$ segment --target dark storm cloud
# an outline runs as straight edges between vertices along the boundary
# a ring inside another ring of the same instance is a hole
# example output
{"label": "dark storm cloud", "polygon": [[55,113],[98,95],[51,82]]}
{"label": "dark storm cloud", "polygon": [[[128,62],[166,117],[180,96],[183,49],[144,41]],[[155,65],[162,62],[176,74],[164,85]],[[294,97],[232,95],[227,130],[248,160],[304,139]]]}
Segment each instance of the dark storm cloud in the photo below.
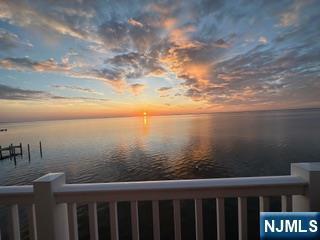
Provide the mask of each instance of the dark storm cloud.
{"label": "dark storm cloud", "polygon": [[0,85],[0,100],[10,100],[31,101],[39,101],[51,99],[62,100],[87,100],[104,101],[108,101],[108,99],[98,98],[77,97],[73,97],[57,96],[45,91],[39,91],[23,89],[13,87],[1,84]]}

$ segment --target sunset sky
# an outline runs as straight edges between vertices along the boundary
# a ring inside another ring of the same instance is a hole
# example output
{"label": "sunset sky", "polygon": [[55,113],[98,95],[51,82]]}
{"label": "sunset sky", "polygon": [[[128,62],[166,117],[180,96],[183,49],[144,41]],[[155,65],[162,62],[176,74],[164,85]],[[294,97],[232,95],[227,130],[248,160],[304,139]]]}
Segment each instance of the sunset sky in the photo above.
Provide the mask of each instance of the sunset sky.
{"label": "sunset sky", "polygon": [[131,116],[142,115],[144,111],[150,115],[238,111],[314,107],[320,107],[320,4],[318,0],[284,1],[253,1],[249,0],[233,1],[198,0],[190,1],[133,1],[37,0],[28,1],[8,0],[0,0],[0,121],[16,121],[86,117]]}

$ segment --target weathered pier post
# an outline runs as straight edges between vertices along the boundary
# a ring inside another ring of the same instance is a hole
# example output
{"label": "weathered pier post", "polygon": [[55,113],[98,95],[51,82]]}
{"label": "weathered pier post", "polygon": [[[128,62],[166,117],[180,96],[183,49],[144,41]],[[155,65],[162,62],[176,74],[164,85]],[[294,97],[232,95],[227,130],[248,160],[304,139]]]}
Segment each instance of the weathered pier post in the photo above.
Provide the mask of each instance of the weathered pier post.
{"label": "weathered pier post", "polygon": [[11,161],[11,144],[10,146],[9,144],[8,149],[9,156],[8,156],[10,159]]}
{"label": "weathered pier post", "polygon": [[19,146],[20,148],[20,155],[23,156],[23,153],[22,144],[21,141]]}
{"label": "weathered pier post", "polygon": [[9,150],[10,160],[12,160],[13,150],[12,151],[13,145],[12,143],[9,147]]}
{"label": "weathered pier post", "polygon": [[43,157],[42,150],[42,144],[40,140],[39,144],[40,148],[40,153],[41,159]]}
{"label": "weathered pier post", "polygon": [[16,145],[15,147],[12,143],[11,146],[11,152],[13,156],[14,164],[15,166],[17,164],[16,159],[16,150],[15,152],[16,147]]}
{"label": "weathered pier post", "polygon": [[12,146],[12,152],[15,164],[16,164],[16,152],[15,151],[16,147],[14,146]]}
{"label": "weathered pier post", "polygon": [[27,144],[28,154],[28,159],[30,163],[30,146],[31,145]]}

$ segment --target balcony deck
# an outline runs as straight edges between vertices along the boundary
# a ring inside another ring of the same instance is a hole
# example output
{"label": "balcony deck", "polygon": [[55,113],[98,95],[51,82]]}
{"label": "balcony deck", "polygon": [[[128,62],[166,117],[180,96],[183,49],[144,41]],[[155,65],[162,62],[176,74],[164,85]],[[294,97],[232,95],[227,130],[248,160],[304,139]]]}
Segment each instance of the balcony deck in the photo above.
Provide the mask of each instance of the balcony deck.
{"label": "balcony deck", "polygon": [[178,180],[134,182],[76,184],[66,184],[64,173],[54,173],[48,174],[34,181],[33,185],[19,186],[0,186],[0,205],[9,205],[10,211],[9,223],[11,238],[17,240],[21,237],[19,221],[19,205],[28,205],[28,211],[29,239],[72,240],[78,239],[77,206],[87,204],[89,211],[89,219],[90,239],[95,240],[99,239],[98,232],[97,203],[108,202],[109,206],[110,218],[111,240],[119,240],[118,227],[118,219],[117,202],[130,202],[132,240],[139,240],[139,220],[138,201],[152,201],[153,231],[153,239],[160,239],[159,201],[164,200],[173,200],[174,239],[181,240],[181,200],[190,199],[194,200],[196,239],[203,240],[203,214],[202,199],[216,199],[217,239],[224,240],[226,235],[225,212],[225,198],[237,198],[238,204],[238,225],[239,239],[247,239],[247,197],[259,197],[260,212],[269,210],[269,198],[273,196],[281,197],[282,211],[320,211],[320,192],[317,187],[320,180],[320,163],[300,163],[291,165],[291,175],[283,176],[253,177],[209,179]]}

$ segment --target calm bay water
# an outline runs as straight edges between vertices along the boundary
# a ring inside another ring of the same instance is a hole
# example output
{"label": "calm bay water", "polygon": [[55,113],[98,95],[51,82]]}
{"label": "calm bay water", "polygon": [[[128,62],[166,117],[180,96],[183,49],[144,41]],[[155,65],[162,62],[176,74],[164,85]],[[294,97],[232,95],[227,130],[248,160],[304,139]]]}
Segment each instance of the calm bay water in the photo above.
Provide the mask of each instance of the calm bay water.
{"label": "calm bay water", "polygon": [[[23,158],[18,157],[16,167],[11,160],[0,160],[0,185],[25,184],[48,172],[66,172],[68,183],[81,182],[99,182],[145,180],[202,178],[289,174],[290,162],[320,161],[320,110],[292,110],[287,111],[252,112],[242,113],[228,113],[201,115],[171,116],[124,118],[118,118],[83,120],[54,121],[25,123],[1,124],[0,128],[8,128],[7,132],[0,132],[0,145],[5,146],[11,143],[17,144],[22,141],[24,148],[24,154]],[[29,164],[26,152],[26,146],[29,142],[31,149],[31,161]],[[39,148],[39,140],[42,141],[44,156],[40,159]]]}
{"label": "calm bay water", "polygon": [[[276,175],[289,174],[291,162],[320,161],[320,110],[314,109],[308,110],[298,110],[232,113],[222,113],[202,115],[137,117],[82,120],[55,121],[24,123],[0,124],[0,128],[8,128],[7,132],[0,132],[0,145],[5,146],[11,143],[17,144],[21,141],[24,147],[24,157],[17,157],[17,164],[9,160],[0,161],[0,185],[29,184],[33,180],[49,172],[66,172],[67,183],[86,182],[105,182],[147,180],[205,178],[248,176]],[[31,149],[31,162],[28,161],[26,147],[29,142]],[[42,141],[44,156],[40,159],[39,148],[39,140]]]}

